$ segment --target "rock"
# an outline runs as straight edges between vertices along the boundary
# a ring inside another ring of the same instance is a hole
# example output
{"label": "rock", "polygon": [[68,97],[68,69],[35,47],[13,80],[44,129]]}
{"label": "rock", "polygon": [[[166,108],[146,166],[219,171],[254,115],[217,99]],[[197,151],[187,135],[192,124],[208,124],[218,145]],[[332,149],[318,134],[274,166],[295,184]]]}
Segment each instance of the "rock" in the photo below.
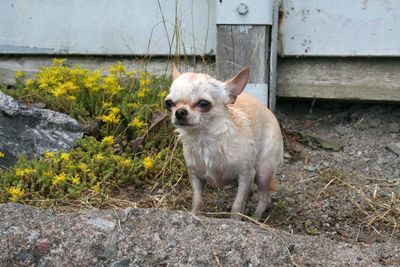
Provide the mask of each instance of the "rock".
{"label": "rock", "polygon": [[[17,161],[18,159],[9,151],[0,145],[0,152],[1,152],[3,156],[1,157],[0,158],[0,167],[3,166],[10,166],[14,165]],[[1,140],[0,143],[1,145]]]}
{"label": "rock", "polygon": [[[8,155],[0,160],[0,164],[7,167],[14,164],[16,160],[11,160],[21,155],[25,155],[29,158],[41,155],[44,151],[65,150],[70,149],[78,139],[82,138],[83,134],[77,121],[64,114],[50,110],[27,106],[18,102],[11,97],[6,95],[0,91],[0,150],[8,151]],[[6,159],[10,156],[10,160]]]}
{"label": "rock", "polygon": [[[57,214],[49,218],[48,211],[18,204],[0,204],[0,243],[0,266],[36,266],[40,264],[44,266],[112,266],[116,267],[133,266],[294,266],[293,262],[300,266],[304,265],[315,266],[357,266],[361,264],[365,266],[380,266],[379,260],[382,254],[395,255],[400,253],[400,249],[395,242],[354,244],[336,241],[321,237],[303,236],[269,228],[264,228],[252,223],[196,216],[184,211],[172,211],[157,209],[104,210],[93,210],[80,213]],[[40,228],[40,239],[36,241],[35,250],[27,243],[27,238]],[[116,226],[105,231],[94,222],[110,222]],[[125,215],[126,221],[121,220]]]}
{"label": "rock", "polygon": [[397,155],[400,155],[400,143],[391,143],[385,147],[387,148],[387,149]]}
{"label": "rock", "polygon": [[389,132],[394,133],[396,133],[400,132],[400,124],[395,122],[394,122],[390,124],[389,123],[388,128]]}
{"label": "rock", "polygon": [[335,132],[342,136],[347,135],[352,133],[352,129],[350,127],[346,126],[338,126],[335,128]]}

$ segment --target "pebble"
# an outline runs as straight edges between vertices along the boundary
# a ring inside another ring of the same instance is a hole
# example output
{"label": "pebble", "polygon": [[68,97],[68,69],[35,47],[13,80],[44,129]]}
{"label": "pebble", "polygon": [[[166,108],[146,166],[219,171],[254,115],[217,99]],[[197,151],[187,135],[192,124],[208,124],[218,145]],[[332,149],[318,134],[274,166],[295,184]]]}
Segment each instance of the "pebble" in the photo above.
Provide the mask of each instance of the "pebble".
{"label": "pebble", "polygon": [[40,254],[47,254],[50,250],[49,240],[47,239],[39,239],[36,244],[35,250]]}
{"label": "pebble", "polygon": [[400,132],[400,125],[398,123],[394,122],[390,124],[389,124],[388,128],[389,132],[393,133],[397,133]]}
{"label": "pebble", "polygon": [[35,230],[33,231],[32,232],[28,238],[27,244],[28,243],[29,245],[33,245],[38,240],[40,236],[40,232]]}
{"label": "pebble", "polygon": [[387,149],[393,153],[399,156],[400,154],[400,143],[391,143],[385,147],[387,148]]}
{"label": "pebble", "polygon": [[321,168],[319,166],[315,165],[305,165],[303,168],[308,171],[313,172],[317,171]]}
{"label": "pebble", "polygon": [[125,267],[129,266],[130,259],[129,261],[129,259],[123,259],[123,260],[112,262],[114,263],[111,263],[110,267]]}
{"label": "pebble", "polygon": [[290,245],[289,243],[288,249],[290,253],[297,253],[299,251],[300,247],[299,245],[295,243],[291,243]]}
{"label": "pebble", "polygon": [[324,214],[320,216],[324,219],[328,219],[330,217],[326,214]]}
{"label": "pebble", "polygon": [[99,229],[106,231],[113,231],[115,228],[115,223],[107,220],[101,219],[90,219],[89,221],[88,219],[88,224],[90,224],[94,226]]}

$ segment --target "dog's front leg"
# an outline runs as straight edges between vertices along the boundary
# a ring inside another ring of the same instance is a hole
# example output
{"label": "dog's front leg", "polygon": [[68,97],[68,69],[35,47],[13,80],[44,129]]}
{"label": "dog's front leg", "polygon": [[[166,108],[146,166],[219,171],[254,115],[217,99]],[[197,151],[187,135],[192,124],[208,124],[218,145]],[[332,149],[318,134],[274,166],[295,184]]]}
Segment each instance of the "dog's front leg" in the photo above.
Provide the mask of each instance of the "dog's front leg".
{"label": "dog's front leg", "polygon": [[236,197],[232,207],[231,213],[231,219],[238,220],[242,219],[239,213],[243,214],[244,212],[248,197],[251,190],[251,187],[254,179],[255,171],[251,172],[246,175],[239,175],[238,180],[238,188]]}
{"label": "dog's front leg", "polygon": [[192,173],[190,176],[191,176],[191,182],[193,194],[192,205],[192,212],[195,213],[201,211],[202,211],[203,202],[202,197],[205,181],[198,176]]}

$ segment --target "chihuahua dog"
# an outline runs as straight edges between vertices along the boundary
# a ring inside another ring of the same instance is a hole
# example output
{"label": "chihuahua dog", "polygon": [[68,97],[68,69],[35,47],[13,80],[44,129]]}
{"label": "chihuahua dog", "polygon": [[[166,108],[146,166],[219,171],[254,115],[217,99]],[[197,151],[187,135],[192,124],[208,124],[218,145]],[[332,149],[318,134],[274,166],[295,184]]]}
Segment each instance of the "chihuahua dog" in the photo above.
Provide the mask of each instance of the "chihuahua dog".
{"label": "chihuahua dog", "polygon": [[219,81],[205,74],[197,73],[180,73],[174,64],[173,69],[173,82],[165,102],[166,107],[172,114],[172,122],[175,126],[183,145],[184,157],[191,179],[193,194],[192,212],[200,212],[203,206],[202,195],[205,182],[209,182],[218,187],[222,187],[230,183],[237,182],[238,186],[236,197],[232,206],[231,218],[239,220],[244,211],[253,183],[257,185],[259,193],[259,201],[254,215],[260,219],[271,202],[271,191],[276,191],[277,185],[274,179],[278,168],[283,159],[283,142],[280,127],[273,113],[261,102],[254,97],[242,92],[248,81],[250,73],[249,68],[243,69],[233,78],[225,82]]}

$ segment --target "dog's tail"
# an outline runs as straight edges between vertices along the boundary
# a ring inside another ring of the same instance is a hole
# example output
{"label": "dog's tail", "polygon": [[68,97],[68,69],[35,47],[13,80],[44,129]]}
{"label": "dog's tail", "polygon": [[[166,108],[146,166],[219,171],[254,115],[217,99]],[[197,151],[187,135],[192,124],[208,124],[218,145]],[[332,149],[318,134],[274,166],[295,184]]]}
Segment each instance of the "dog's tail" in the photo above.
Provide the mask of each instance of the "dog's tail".
{"label": "dog's tail", "polygon": [[279,186],[275,178],[273,178],[270,183],[269,186],[269,190],[275,192],[277,192],[279,188]]}

